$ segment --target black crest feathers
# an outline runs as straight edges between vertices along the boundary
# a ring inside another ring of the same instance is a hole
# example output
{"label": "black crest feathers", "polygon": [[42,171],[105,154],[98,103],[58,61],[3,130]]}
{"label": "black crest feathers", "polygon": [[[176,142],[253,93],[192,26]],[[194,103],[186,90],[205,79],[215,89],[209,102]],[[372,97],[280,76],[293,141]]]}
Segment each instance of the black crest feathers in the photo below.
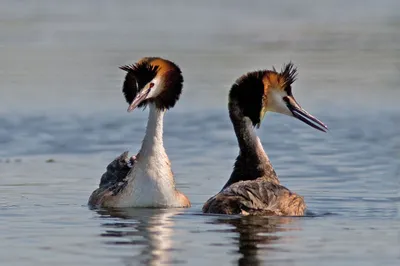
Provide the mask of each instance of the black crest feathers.
{"label": "black crest feathers", "polygon": [[229,96],[229,108],[231,111],[237,108],[241,111],[243,115],[249,117],[251,120],[254,127],[260,122],[260,112],[262,108],[262,100],[264,92],[264,85],[262,79],[266,72],[264,69],[260,71],[250,72],[244,75],[237,80],[233,85],[230,91]]}
{"label": "black crest feathers", "polygon": [[120,66],[120,69],[127,72],[123,86],[123,93],[127,101],[130,105],[137,95],[144,87],[144,86],[150,82],[158,75],[159,81],[159,94],[155,97],[144,101],[139,104],[139,107],[144,107],[149,103],[155,103],[156,107],[160,109],[168,109],[174,106],[179,99],[183,85],[183,77],[180,68],[174,63],[170,61],[156,57],[147,57],[133,65]]}
{"label": "black crest feathers", "polygon": [[[131,104],[134,99],[139,91],[157,75],[158,66],[153,66],[147,62],[145,61],[136,64],[121,66],[120,69],[127,72],[123,86],[123,93],[128,104]],[[146,104],[146,102],[142,102],[138,107],[144,107]]]}
{"label": "black crest feathers", "polygon": [[[277,73],[284,79],[283,86],[284,90],[290,95],[292,94],[291,87],[291,86],[297,78],[298,71],[297,70],[297,69],[292,62],[289,62],[289,63],[283,66],[280,73]],[[273,66],[273,71],[277,72],[275,68]]]}

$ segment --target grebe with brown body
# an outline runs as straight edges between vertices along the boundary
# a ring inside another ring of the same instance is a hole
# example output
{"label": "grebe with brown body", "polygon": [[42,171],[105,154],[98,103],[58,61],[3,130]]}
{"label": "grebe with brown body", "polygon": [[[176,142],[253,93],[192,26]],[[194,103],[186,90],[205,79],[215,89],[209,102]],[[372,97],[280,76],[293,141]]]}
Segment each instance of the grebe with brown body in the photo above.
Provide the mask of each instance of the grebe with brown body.
{"label": "grebe with brown body", "polygon": [[174,106],[180,97],[183,85],[183,79],[180,68],[173,62],[158,57],[145,57],[135,64],[121,67],[121,69],[127,72],[123,86],[123,92],[129,105],[128,112],[132,111],[137,107],[149,106],[149,116],[145,135],[139,152],[136,156],[128,157],[128,152],[123,153],[107,166],[107,170],[102,177],[98,188],[90,196],[88,204],[93,207],[157,207],[161,208],[168,207],[191,207],[190,201],[185,195],[176,189],[170,161],[166,153],[163,143],[163,118],[166,111]]}
{"label": "grebe with brown body", "polygon": [[230,178],[221,191],[206,202],[203,207],[203,213],[258,215],[293,216],[303,216],[306,206],[303,197],[292,192],[281,184],[255,131],[255,127],[259,127],[262,119],[267,111],[275,112],[294,117],[317,129],[325,132],[327,128],[323,123],[304,110],[294,99],[291,86],[296,79],[297,71],[293,64],[289,62],[279,73],[274,69],[251,72],[240,77],[231,88],[229,95],[229,113],[237,138],[240,150],[239,155],[236,160],[233,171]]}

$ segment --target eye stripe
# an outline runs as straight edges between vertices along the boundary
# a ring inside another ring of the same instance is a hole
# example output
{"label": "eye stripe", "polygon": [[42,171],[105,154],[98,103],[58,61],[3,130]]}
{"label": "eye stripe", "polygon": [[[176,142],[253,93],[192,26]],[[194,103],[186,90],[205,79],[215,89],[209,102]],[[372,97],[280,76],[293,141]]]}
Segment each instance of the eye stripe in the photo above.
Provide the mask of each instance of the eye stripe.
{"label": "eye stripe", "polygon": [[289,104],[290,102],[288,97],[286,95],[284,98],[283,96],[283,101],[284,99],[285,103]]}

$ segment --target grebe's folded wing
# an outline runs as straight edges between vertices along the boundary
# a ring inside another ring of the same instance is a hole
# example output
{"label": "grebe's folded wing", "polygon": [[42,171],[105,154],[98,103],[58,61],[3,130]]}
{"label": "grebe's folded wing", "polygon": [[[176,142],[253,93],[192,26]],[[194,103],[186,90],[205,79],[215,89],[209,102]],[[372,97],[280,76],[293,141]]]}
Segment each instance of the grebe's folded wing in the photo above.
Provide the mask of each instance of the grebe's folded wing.
{"label": "grebe's folded wing", "polygon": [[208,200],[203,207],[203,212],[208,213],[233,214],[256,215],[286,215],[293,216],[302,215],[306,206],[302,197],[292,192],[282,185],[263,180],[260,178],[255,180],[236,182]]}
{"label": "grebe's folded wing", "polygon": [[133,167],[135,161],[135,157],[128,158],[128,151],[126,151],[116,158],[107,166],[106,171],[102,176],[100,181],[99,188],[94,191],[91,195],[89,199],[88,204],[93,207],[101,205],[106,201],[110,199],[115,196],[125,188],[127,184],[127,176]]}
{"label": "grebe's folded wing", "polygon": [[128,158],[128,151],[126,151],[116,158],[107,166],[106,171],[102,176],[100,182],[99,187],[105,187],[123,181],[133,166],[135,161],[131,158]]}

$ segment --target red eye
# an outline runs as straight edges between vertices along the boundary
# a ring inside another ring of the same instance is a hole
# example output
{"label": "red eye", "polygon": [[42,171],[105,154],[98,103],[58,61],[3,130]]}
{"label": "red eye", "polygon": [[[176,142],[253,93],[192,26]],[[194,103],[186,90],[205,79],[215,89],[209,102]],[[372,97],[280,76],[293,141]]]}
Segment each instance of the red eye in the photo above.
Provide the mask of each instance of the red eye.
{"label": "red eye", "polygon": [[153,86],[154,88],[154,83],[150,83],[149,86],[150,90]]}

